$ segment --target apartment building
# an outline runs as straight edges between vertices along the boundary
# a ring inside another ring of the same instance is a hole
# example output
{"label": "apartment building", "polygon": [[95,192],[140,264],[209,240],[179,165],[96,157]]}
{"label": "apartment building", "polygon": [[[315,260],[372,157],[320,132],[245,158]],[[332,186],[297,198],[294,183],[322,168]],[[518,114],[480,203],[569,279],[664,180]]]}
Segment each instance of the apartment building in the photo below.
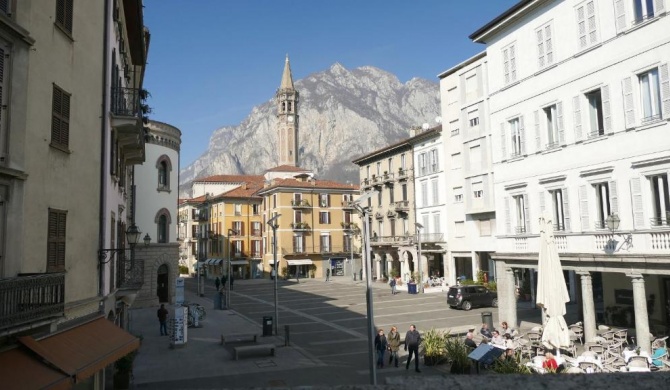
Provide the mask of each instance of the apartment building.
{"label": "apartment building", "polygon": [[[351,277],[362,268],[358,255],[360,249],[353,247],[356,241],[355,234],[359,229],[352,202],[353,198],[358,195],[358,186],[331,181],[314,179],[308,174],[297,173],[287,170],[282,177],[277,177],[277,170],[271,170],[276,178],[268,181],[256,194],[263,198],[263,215],[264,243],[263,270],[268,276],[274,265],[272,240],[276,238],[277,248],[278,271],[280,277],[326,277],[326,269],[330,269],[333,277]],[[277,238],[272,236],[272,229],[267,228],[266,222],[277,215],[281,215],[277,221]]]}
{"label": "apartment building", "polygon": [[134,306],[154,306],[161,302],[174,302],[176,277],[178,277],[179,251],[179,243],[177,233],[178,217],[179,154],[181,142],[181,130],[167,123],[151,120],[146,124],[145,163],[135,167],[136,182],[142,184],[136,186],[136,223],[144,229],[143,242],[136,254],[141,254],[144,260],[144,282],[136,300]]}
{"label": "apartment building", "polygon": [[[457,277],[476,281],[480,271],[484,271],[485,279],[495,280],[495,268],[490,256],[495,250],[495,207],[493,187],[493,166],[491,156],[492,127],[488,117],[488,63],[485,50],[438,75],[440,81],[441,109],[443,121],[444,157],[444,166],[446,182],[444,192],[447,213],[444,217],[447,227],[445,231],[449,244],[446,257],[447,282],[455,285]],[[520,144],[515,142],[516,153],[520,153]]]}
{"label": "apartment building", "polygon": [[587,0],[583,1],[522,1],[472,34],[470,38],[487,46],[490,119],[498,133],[492,139],[495,204],[500,213],[497,219],[497,252],[493,256],[497,269],[501,319],[516,323],[515,275],[519,270],[536,269],[539,243],[538,215],[546,212],[552,217],[556,232],[556,241],[564,270],[576,272],[578,278],[568,278],[569,289],[579,297],[583,315],[586,341],[594,340],[596,321],[632,329],[642,350],[650,349],[649,331],[656,335],[667,334],[670,321],[670,242],[668,174],[670,170],[670,78],[668,68],[670,57],[670,20],[667,16],[667,0]]}
{"label": "apartment building", "polygon": [[127,324],[126,312],[143,280],[140,273],[130,275],[119,271],[129,269],[135,259],[133,250],[126,250],[126,232],[134,223],[132,210],[134,165],[144,162],[143,116],[141,95],[148,34],[143,24],[141,0],[75,3],[71,0],[35,2],[9,0],[0,2],[0,96],[2,106],[0,125],[0,313],[0,377],[9,388],[42,388],[50,386],[102,388],[105,382],[105,368],[119,358],[139,347],[139,340],[119,327]]}

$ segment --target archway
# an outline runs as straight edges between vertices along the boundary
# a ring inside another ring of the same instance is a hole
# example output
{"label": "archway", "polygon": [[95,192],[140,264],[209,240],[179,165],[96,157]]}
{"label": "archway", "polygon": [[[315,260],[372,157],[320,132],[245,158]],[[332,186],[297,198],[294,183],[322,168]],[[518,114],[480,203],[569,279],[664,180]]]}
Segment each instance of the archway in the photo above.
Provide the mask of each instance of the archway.
{"label": "archway", "polygon": [[169,270],[167,264],[162,264],[157,271],[157,292],[156,292],[159,302],[169,302]]}

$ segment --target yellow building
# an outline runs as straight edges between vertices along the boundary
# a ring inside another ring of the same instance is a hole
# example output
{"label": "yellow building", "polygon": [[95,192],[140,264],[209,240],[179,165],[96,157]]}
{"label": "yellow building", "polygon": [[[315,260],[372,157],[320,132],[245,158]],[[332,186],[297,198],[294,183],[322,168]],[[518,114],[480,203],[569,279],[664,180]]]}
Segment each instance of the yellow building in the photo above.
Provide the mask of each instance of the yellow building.
{"label": "yellow building", "polygon": [[[268,181],[258,193],[263,198],[263,222],[267,221],[277,215],[282,215],[276,220],[278,269],[280,277],[325,277],[329,268],[333,277],[346,276],[351,277],[360,270],[360,249],[354,247],[355,233],[359,229],[358,217],[353,208],[351,202],[358,194],[358,186],[331,181],[313,179],[308,172],[288,178],[275,178]],[[265,273],[271,273],[273,262],[272,229],[264,223],[266,242],[263,260],[263,269]],[[352,257],[359,261],[352,262]]]}

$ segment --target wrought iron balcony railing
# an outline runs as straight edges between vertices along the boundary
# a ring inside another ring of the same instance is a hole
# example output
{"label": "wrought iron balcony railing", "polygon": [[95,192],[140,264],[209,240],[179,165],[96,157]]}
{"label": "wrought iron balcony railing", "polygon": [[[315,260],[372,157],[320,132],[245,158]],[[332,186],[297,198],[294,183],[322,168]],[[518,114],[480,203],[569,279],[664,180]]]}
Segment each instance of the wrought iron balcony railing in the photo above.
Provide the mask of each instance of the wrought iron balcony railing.
{"label": "wrought iron balcony railing", "polygon": [[398,181],[405,180],[408,178],[408,171],[407,169],[399,168],[397,176]]}
{"label": "wrought iron balcony railing", "polygon": [[142,116],[140,97],[140,90],[136,88],[115,87],[112,90],[111,110],[114,115],[141,118]]}
{"label": "wrought iron balcony railing", "polygon": [[[348,245],[332,245],[318,246],[320,245],[312,246],[303,246],[298,245],[288,248],[282,248],[282,253],[287,254],[338,254],[344,257],[349,257],[344,255],[346,254],[350,255],[352,247]],[[354,253],[360,252],[360,248],[354,246]]]}
{"label": "wrought iron balcony railing", "polygon": [[290,226],[293,230],[310,230],[310,225],[304,222],[294,222],[296,223],[291,223]]}
{"label": "wrought iron balcony railing", "polygon": [[409,201],[405,200],[401,201],[398,201],[393,204],[393,205],[395,212],[400,212],[407,213],[409,210]]}
{"label": "wrought iron balcony railing", "polygon": [[17,326],[64,315],[64,291],[65,273],[50,273],[9,278],[0,280],[0,329]]}
{"label": "wrought iron balcony railing", "polygon": [[306,208],[311,207],[309,201],[306,199],[299,200],[293,199],[295,200],[291,200],[291,204],[293,208]]}
{"label": "wrought iron balcony railing", "polygon": [[144,259],[132,259],[121,256],[117,265],[117,271],[116,286],[120,289],[139,289],[142,287],[144,280]]}

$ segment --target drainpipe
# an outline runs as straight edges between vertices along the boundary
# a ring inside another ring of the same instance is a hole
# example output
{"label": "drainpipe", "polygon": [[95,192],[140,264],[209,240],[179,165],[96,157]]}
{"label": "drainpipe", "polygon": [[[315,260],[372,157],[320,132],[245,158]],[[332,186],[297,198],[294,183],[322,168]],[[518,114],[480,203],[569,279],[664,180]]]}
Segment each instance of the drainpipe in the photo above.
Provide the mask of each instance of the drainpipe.
{"label": "drainpipe", "polygon": [[[101,157],[100,182],[100,195],[99,204],[100,216],[99,239],[98,249],[104,248],[105,244],[106,212],[106,176],[108,159],[106,157],[107,146],[106,139],[108,131],[107,121],[108,91],[108,78],[107,78],[109,67],[108,60],[109,40],[109,9],[111,6],[110,0],[106,0],[105,3],[103,30],[103,54],[102,101],[101,130]],[[98,296],[103,297],[104,293],[104,268],[99,262],[98,267],[99,287]]]}

